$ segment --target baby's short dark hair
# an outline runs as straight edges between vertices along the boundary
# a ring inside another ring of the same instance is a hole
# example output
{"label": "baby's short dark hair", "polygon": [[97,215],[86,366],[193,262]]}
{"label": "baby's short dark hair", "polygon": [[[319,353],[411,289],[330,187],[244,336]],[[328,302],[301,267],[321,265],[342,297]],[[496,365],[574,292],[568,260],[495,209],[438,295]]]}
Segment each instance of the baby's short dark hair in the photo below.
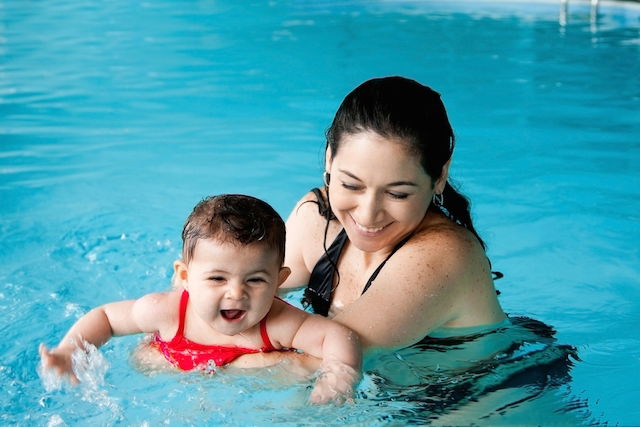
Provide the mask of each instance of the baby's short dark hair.
{"label": "baby's short dark hair", "polygon": [[188,264],[192,258],[198,239],[214,239],[224,242],[246,245],[257,242],[265,244],[268,248],[277,251],[280,266],[284,263],[285,243],[285,224],[280,215],[267,203],[261,200],[250,196],[235,194],[223,194],[206,198],[197,204],[185,222],[182,234],[183,245],[182,252],[183,261]]}

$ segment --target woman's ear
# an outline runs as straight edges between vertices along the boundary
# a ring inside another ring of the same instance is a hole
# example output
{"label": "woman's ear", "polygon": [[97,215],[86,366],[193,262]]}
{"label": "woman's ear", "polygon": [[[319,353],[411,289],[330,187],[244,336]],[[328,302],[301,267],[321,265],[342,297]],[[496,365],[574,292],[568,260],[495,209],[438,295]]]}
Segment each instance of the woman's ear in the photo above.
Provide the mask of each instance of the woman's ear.
{"label": "woman's ear", "polygon": [[325,171],[326,173],[330,173],[332,160],[332,154],[331,149],[329,145],[327,145],[325,152]]}
{"label": "woman's ear", "polygon": [[449,170],[451,162],[451,157],[443,166],[441,174],[437,180],[434,185],[434,194],[442,194],[446,185],[448,178],[449,174]]}
{"label": "woman's ear", "polygon": [[278,286],[282,285],[290,275],[291,271],[289,267],[282,267],[279,272],[278,277]]}
{"label": "woman's ear", "polygon": [[174,288],[179,286],[187,290],[188,290],[188,269],[186,263],[181,259],[174,261],[173,265],[174,269]]}

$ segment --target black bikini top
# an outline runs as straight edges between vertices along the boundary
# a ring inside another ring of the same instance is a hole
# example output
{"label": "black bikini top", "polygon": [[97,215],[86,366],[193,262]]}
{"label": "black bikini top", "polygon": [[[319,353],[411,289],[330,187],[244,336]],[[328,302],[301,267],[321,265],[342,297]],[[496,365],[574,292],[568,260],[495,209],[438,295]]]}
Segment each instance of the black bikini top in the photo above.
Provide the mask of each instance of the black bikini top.
{"label": "black bikini top", "polygon": [[[346,231],[342,229],[325,253],[321,257],[312,270],[307,288],[305,291],[305,301],[311,305],[315,313],[320,315],[327,316],[331,303],[337,263],[348,238]],[[391,252],[372,274],[366,283],[362,293],[363,294],[367,291],[383,267],[393,254],[405,244],[411,236],[411,233],[395,246]],[[330,210],[320,190],[316,188],[312,190],[317,197],[320,214],[326,218],[330,215]]]}

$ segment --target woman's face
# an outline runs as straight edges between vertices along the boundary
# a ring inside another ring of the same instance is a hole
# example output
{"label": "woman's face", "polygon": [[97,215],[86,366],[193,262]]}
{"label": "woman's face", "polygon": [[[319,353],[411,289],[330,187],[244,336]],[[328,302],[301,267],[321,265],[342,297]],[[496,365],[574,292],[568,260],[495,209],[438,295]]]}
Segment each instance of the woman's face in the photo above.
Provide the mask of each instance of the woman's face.
{"label": "woman's face", "polygon": [[[419,226],[425,215],[434,191],[432,179],[425,172],[416,156],[409,154],[404,146],[396,140],[383,137],[372,131],[364,131],[356,134],[346,134],[342,136],[339,150],[331,160],[328,153],[327,169],[331,176],[329,194],[332,210],[347,232],[350,242],[364,252],[390,251],[395,245]],[[436,182],[435,190],[441,193],[444,182]]]}

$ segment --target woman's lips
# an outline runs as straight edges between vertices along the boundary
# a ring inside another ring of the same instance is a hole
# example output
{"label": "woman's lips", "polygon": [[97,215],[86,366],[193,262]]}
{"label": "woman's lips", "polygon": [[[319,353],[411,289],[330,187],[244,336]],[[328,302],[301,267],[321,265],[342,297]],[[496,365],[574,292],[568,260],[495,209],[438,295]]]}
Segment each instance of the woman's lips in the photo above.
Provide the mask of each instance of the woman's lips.
{"label": "woman's lips", "polygon": [[375,236],[384,230],[389,224],[383,226],[375,227],[368,227],[360,224],[351,217],[351,219],[357,231],[358,231],[362,234],[368,236]]}

